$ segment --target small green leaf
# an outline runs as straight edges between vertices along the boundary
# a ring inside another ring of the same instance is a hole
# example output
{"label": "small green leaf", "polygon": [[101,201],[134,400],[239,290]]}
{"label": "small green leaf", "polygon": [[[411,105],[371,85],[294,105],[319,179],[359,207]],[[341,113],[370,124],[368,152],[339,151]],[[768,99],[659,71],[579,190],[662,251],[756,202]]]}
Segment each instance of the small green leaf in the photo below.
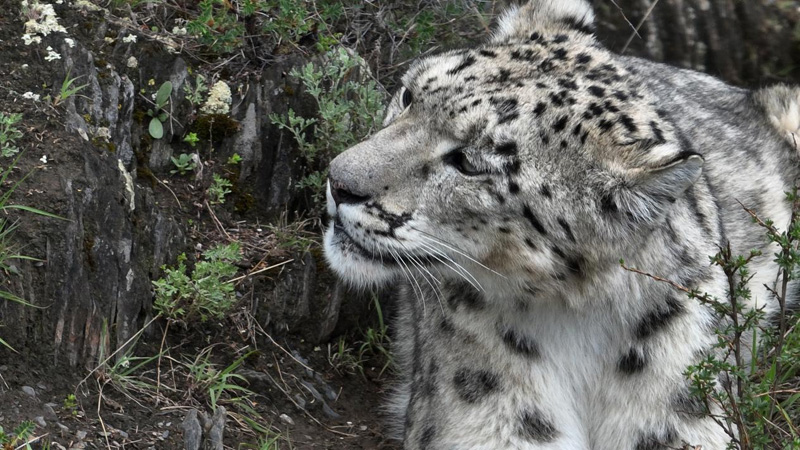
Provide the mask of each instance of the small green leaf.
{"label": "small green leaf", "polygon": [[168,116],[167,115],[165,112],[161,112],[157,117],[159,121],[163,122],[162,123],[166,121]]}
{"label": "small green leaf", "polygon": [[164,133],[163,126],[160,120],[154,117],[151,120],[149,124],[149,134],[155,139],[161,139]]}
{"label": "small green leaf", "polygon": [[162,84],[159,89],[156,95],[156,103],[158,108],[162,108],[169,100],[173,87],[171,82],[167,81]]}

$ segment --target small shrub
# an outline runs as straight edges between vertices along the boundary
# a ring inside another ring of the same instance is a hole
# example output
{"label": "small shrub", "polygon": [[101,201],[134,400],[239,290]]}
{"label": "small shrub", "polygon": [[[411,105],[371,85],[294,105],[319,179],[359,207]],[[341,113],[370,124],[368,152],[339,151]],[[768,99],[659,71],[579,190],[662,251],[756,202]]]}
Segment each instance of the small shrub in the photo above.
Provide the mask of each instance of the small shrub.
{"label": "small shrub", "polygon": [[183,153],[176,157],[170,157],[171,161],[176,168],[169,172],[174,175],[175,174],[184,175],[187,173],[195,170],[197,165],[195,158],[192,154],[187,154]]}
{"label": "small shrub", "polygon": [[233,306],[236,300],[233,284],[227,281],[237,272],[237,267],[232,263],[240,259],[240,245],[236,242],[219,246],[206,251],[191,273],[186,266],[186,254],[179,255],[177,267],[162,266],[165,273],[164,277],[153,282],[155,293],[154,309],[170,320],[190,320],[198,317],[203,323],[210,318],[223,319]]}
{"label": "small shrub", "polygon": [[207,191],[211,204],[224,204],[226,195],[232,192],[229,188],[232,188],[232,183],[227,179],[223,178],[216,174],[213,174],[213,181]]}
{"label": "small shrub", "polygon": [[164,134],[164,130],[163,125],[167,120],[169,116],[165,108],[169,102],[173,87],[171,82],[167,81],[160,86],[156,94],[154,108],[148,109],[146,114],[151,117],[148,128],[149,133],[153,139],[161,139]]}
{"label": "small shrub", "polygon": [[305,159],[307,175],[298,182],[298,187],[311,189],[314,206],[320,207],[324,197],[324,184],[327,177],[327,165],[332,158],[377,130],[382,120],[385,97],[384,92],[376,82],[363,73],[365,81],[352,76],[352,72],[358,70],[367,71],[366,64],[361,57],[342,47],[328,51],[320,64],[309,63],[302,67],[293,69],[289,74],[301,81],[307,93],[313,97],[318,107],[317,117],[307,118],[297,115],[291,108],[285,117],[274,114],[270,115],[271,122],[280,128],[291,133]]}
{"label": "small shrub", "polygon": [[16,141],[23,136],[22,132],[14,126],[22,120],[22,114],[17,113],[7,114],[0,112],[0,156],[8,158],[13,156],[19,152],[19,148],[15,145]]}

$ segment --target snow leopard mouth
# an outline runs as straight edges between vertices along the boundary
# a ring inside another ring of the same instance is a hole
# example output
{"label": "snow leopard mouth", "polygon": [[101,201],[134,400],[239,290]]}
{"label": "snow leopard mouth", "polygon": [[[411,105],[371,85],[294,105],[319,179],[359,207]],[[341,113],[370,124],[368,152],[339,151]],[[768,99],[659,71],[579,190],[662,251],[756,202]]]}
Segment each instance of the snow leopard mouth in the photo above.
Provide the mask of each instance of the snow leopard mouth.
{"label": "snow leopard mouth", "polygon": [[377,247],[369,249],[361,242],[350,234],[345,226],[338,217],[332,219],[333,236],[334,240],[332,244],[336,245],[345,252],[351,252],[365,259],[374,263],[390,267],[395,267],[404,265],[421,264],[428,266],[432,265],[436,263],[436,259],[427,254],[412,254],[405,250],[396,249],[392,250],[385,249]]}

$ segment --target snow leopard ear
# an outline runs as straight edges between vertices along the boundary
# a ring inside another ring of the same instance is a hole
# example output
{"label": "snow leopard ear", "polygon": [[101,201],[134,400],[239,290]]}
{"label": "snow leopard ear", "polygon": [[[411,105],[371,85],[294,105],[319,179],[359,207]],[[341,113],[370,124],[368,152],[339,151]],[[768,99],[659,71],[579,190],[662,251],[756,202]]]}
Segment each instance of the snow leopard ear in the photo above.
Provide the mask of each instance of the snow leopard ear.
{"label": "snow leopard ear", "polygon": [[528,40],[542,32],[556,32],[572,29],[588,34],[593,34],[595,27],[595,19],[592,7],[587,0],[531,0],[521,6],[512,6],[502,15],[492,40],[493,43],[502,43],[514,40]]}
{"label": "snow leopard ear", "polygon": [[671,204],[683,195],[701,176],[704,159],[696,153],[686,152],[667,162],[656,167],[636,170],[630,177],[601,199],[601,205],[604,210],[615,212],[623,212],[628,218],[641,223],[651,223],[657,221]]}

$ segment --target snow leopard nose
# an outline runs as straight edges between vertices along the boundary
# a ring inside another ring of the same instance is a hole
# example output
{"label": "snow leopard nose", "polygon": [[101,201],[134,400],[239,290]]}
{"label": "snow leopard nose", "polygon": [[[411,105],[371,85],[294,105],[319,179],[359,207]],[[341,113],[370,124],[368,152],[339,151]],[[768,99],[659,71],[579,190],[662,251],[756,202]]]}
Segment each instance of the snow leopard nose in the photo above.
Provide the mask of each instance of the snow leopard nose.
{"label": "snow leopard nose", "polygon": [[344,183],[333,179],[329,179],[331,190],[331,195],[336,206],[343,204],[355,204],[364,203],[370,199],[370,197],[366,195],[361,195],[356,193],[348,186]]}

